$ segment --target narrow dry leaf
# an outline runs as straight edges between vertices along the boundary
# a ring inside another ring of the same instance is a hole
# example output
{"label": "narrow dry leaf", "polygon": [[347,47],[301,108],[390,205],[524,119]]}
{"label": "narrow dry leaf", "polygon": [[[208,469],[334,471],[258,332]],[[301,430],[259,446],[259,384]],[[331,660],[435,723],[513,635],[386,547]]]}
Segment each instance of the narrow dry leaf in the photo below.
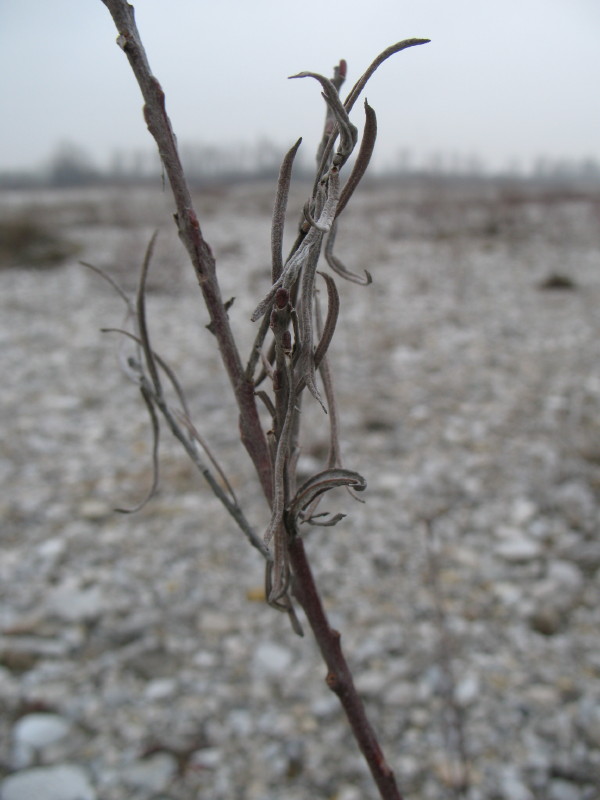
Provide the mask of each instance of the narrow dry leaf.
{"label": "narrow dry leaf", "polygon": [[153,441],[152,452],[152,468],[153,474],[151,486],[145,498],[137,505],[131,508],[115,508],[116,512],[127,514],[134,513],[143,509],[155,494],[157,490],[159,482],[159,467],[158,458],[160,431],[160,424],[154,406],[154,400],[150,389],[142,383],[140,387],[140,391],[146,405],[151,420]]}
{"label": "narrow dry leaf", "polygon": [[300,137],[295,144],[285,156],[280,170],[271,229],[272,276],[273,284],[278,280],[283,269],[283,263],[282,248],[285,220],[293,163],[302,140]]}

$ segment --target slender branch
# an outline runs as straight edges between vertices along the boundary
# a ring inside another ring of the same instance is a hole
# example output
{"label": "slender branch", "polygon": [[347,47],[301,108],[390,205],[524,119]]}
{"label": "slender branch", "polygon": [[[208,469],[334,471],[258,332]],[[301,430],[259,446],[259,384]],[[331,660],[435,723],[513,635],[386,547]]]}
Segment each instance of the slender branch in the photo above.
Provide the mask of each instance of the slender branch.
{"label": "slender branch", "polygon": [[[146,280],[156,235],[154,233],[147,248],[142,267],[135,306],[120,285],[104,270],[86,262],[81,263],[105,280],[123,300],[139,332],[139,336],[123,329],[103,328],[102,332],[118,333],[136,343],[140,352],[139,358],[132,363],[128,358],[126,374],[138,384],[151,419],[153,434],[153,480],[151,488],[145,500],[133,509],[115,509],[123,513],[131,513],[143,507],[154,494],[158,483],[158,454],[159,428],[155,405],[159,408],[174,435],[183,446],[191,460],[207,482],[215,495],[219,499],[238,525],[252,546],[258,550],[269,564],[272,560],[271,553],[249,523],[241,510],[234,492],[223,470],[203,438],[191,421],[190,410],[182,387],[174,371],[161,356],[151,348],[145,316],[145,296]],[[157,367],[163,371],[175,392],[183,411],[172,412],[164,397]],[[200,445],[215,468],[229,494],[224,491],[198,453],[195,442]],[[294,630],[298,633],[299,622],[287,608]],[[144,362],[151,377],[144,373],[141,353],[144,353]],[[183,424],[189,433],[187,437],[179,423]]]}
{"label": "slender branch", "polygon": [[186,427],[192,438],[196,440],[213,466],[227,490],[233,504],[239,505],[235,492],[227,476],[214,455],[206,440],[193,424],[189,415],[186,411],[181,412],[177,410],[174,412],[177,420]]}
{"label": "slender branch", "polygon": [[[330,135],[334,129],[336,124],[334,115],[330,105],[326,103],[326,115],[323,133],[316,155],[316,163],[320,166],[323,154],[328,142]],[[347,63],[343,58],[334,68],[334,73],[331,82],[338,93],[346,79],[347,71]]]}
{"label": "slender branch", "polygon": [[191,459],[206,480],[213,492],[232,516],[252,546],[259,551],[268,563],[272,557],[270,552],[248,521],[238,504],[232,500],[227,492],[223,490],[208,467],[203,463],[195,446],[194,439],[186,434],[178,423],[176,417],[164,400],[155,398],[156,403],[168,424],[173,434],[181,443]]}
{"label": "slender branch", "polygon": [[211,249],[203,237],[179,155],[175,136],[166,110],[164,93],[159,82],[152,73],[135,21],[133,7],[124,0],[102,0],[109,10],[119,33],[117,42],[127,56],[144,98],[144,116],[149,130],[157,144],[163,165],[171,187],[177,211],[175,217],[180,237],[190,256],[211,320],[211,328],[217,340],[222,359],[234,391],[240,415],[240,429],[241,439],[255,466],[265,496],[270,502],[272,491],[271,468],[266,439],[261,426],[255,400],[253,383],[246,377],[232,332],[216,275],[215,262]]}
{"label": "slender branch", "polygon": [[342,651],[340,633],[330,627],[312,573],[301,538],[292,532],[288,547],[288,555],[294,578],[292,590],[304,610],[324,661],[328,669],[326,680],[327,685],[338,697],[343,707],[358,745],[366,761],[383,800],[402,800],[393,772],[387,763],[378,741],[377,736],[368,719],[362,701],[357,692],[350,669]]}
{"label": "slender branch", "polygon": [[[252,383],[257,364],[263,353],[263,344],[269,328],[269,317],[265,315],[262,319],[250,353],[245,373],[246,380]],[[262,371],[254,382],[255,387],[259,385],[266,376],[266,372]]]}
{"label": "slender branch", "polygon": [[[375,115],[366,105],[367,121],[357,164],[341,196],[338,172],[356,145],[357,131],[347,115],[370,76],[385,59],[402,49],[428,41],[412,38],[387,49],[372,63],[342,105],[338,93],[346,74],[346,63],[341,61],[332,81],[316,73],[304,72],[294,77],[311,77],[320,82],[327,105],[326,129],[319,152],[319,166],[314,188],[298,237],[284,265],[281,252],[285,211],[292,163],[298,145],[289,152],[282,168],[275,206],[272,233],[272,288],[253,313],[253,321],[265,315],[247,365],[244,370],[221,296],[213,253],[203,236],[180,161],[176,141],[166,109],[163,90],[152,73],[134,20],[134,9],[124,0],[102,0],[109,10],[119,33],[117,41],[127,56],[144,98],[144,118],[158,148],[173,194],[177,211],[175,217],[180,237],[190,256],[210,318],[210,330],[215,336],[236,400],[240,416],[240,435],[256,469],[263,490],[273,510],[265,541],[261,541],[247,523],[234,498],[222,489],[198,457],[197,440],[190,422],[171,411],[162,393],[158,368],[162,366],[151,348],[145,324],[144,282],[151,251],[149,247],[138,294],[137,319],[145,363],[137,365],[140,386],[155,424],[157,408],[251,542],[267,560],[266,583],[268,599],[277,608],[288,613],[296,634],[302,632],[289,596],[290,589],[303,608],[328,670],[327,684],[338,697],[383,800],[403,800],[368,719],[340,644],[340,634],[330,626],[296,525],[308,508],[324,492],[337,486],[351,486],[360,492],[367,484],[360,475],[335,465],[311,478],[295,492],[297,440],[302,390],[307,388],[320,400],[315,381],[316,365],[326,371],[326,353],[337,318],[337,293],[332,281],[326,279],[329,296],[329,315],[315,352],[313,337],[313,304],[315,276],[324,239],[327,232],[326,258],[338,273],[357,282],[368,282],[348,271],[332,254],[336,215],[341,212],[364,173],[374,145],[376,129]],[[270,324],[275,335],[274,369],[266,362],[266,372],[273,381],[276,401],[273,405],[264,391],[267,408],[274,413],[273,430],[266,436],[261,426],[256,403],[254,372]],[[274,555],[267,546],[270,537],[275,537]],[[323,524],[334,524],[343,516],[338,514]],[[337,153],[332,156],[336,137],[341,136]]]}
{"label": "slender branch", "polygon": [[[183,413],[171,410],[163,395],[157,395],[151,382],[142,370],[142,365],[138,363],[134,376],[139,386],[150,415],[154,433],[153,458],[155,479],[158,473],[156,462],[157,455],[158,433],[155,406],[160,410],[175,437],[179,440],[191,460],[208,484],[213,492],[236,522],[252,546],[256,548],[268,562],[272,560],[270,552],[247,520],[240,507],[233,491],[220,466],[190,421],[188,405],[180,385],[172,369],[157,353],[153,352],[152,357],[164,372],[171,383],[182,406]],[[202,446],[220,476],[229,493],[223,489],[201,457],[196,446],[196,441]],[[132,340],[141,346],[141,341],[138,337],[125,330],[104,327],[101,332],[118,333]],[[124,513],[130,513],[142,507],[154,493],[156,481],[152,481],[154,488],[143,503],[133,509],[116,509]],[[105,278],[106,274],[96,268],[95,270]],[[180,421],[190,435],[185,433]]]}

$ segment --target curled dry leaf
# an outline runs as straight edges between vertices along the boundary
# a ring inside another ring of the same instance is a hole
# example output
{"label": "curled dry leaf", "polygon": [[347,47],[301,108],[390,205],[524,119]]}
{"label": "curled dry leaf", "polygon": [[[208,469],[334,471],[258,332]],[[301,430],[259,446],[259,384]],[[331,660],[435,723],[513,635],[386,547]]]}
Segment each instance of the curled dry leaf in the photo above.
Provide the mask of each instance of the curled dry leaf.
{"label": "curled dry leaf", "polygon": [[350,176],[341,193],[336,212],[336,219],[341,214],[350,199],[365,173],[369,164],[375,145],[377,133],[377,121],[375,112],[365,99],[365,124],[359,152]]}
{"label": "curled dry leaf", "polygon": [[365,268],[364,272],[364,276],[359,275],[348,269],[338,257],[333,254],[333,249],[337,232],[337,219],[330,231],[326,242],[324,254],[329,267],[337,274],[347,280],[354,283],[365,286],[372,283],[372,276]]}
{"label": "curled dry leaf", "polygon": [[341,468],[334,468],[325,470],[309,478],[298,490],[290,505],[289,510],[290,514],[294,519],[320,495],[332,489],[345,486],[351,487],[356,491],[364,491],[367,485],[365,478],[357,472]]}
{"label": "curled dry leaf", "polygon": [[344,162],[352,151],[357,141],[357,129],[350,121],[347,111],[341,101],[337,90],[332,81],[317,73],[306,71],[291,76],[291,79],[309,77],[316,79],[323,88],[323,96],[334,116],[339,127],[341,140],[340,147],[340,154]]}

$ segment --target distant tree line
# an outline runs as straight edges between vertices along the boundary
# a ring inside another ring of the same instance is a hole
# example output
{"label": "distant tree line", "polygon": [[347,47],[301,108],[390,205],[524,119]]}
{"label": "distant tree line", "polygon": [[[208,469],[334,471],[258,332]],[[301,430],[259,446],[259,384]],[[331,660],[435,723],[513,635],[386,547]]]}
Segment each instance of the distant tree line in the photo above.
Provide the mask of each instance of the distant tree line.
{"label": "distant tree line", "polygon": [[[37,187],[74,188],[83,186],[125,184],[129,185],[154,183],[163,179],[158,154],[144,150],[115,151],[106,167],[98,167],[88,152],[76,143],[62,143],[44,166],[29,170],[0,172],[0,188],[18,188]],[[580,159],[563,159],[539,157],[525,168],[516,160],[499,170],[489,170],[482,159],[475,155],[435,152],[418,161],[408,148],[401,148],[395,157],[374,171],[374,177],[392,179],[403,176],[487,177],[494,175],[558,182],[573,181],[594,186],[600,184],[600,160],[591,157]],[[256,180],[271,180],[277,177],[285,147],[265,138],[254,143],[226,144],[190,143],[181,145],[181,157],[191,184],[199,186],[215,183],[233,183]],[[294,168],[297,178],[310,180],[312,166],[299,152]]]}
{"label": "distant tree line", "polygon": [[[102,168],[96,165],[90,154],[80,146],[72,143],[63,143],[56,150],[45,165],[32,170],[0,172],[0,188],[39,187],[73,188],[85,186],[113,184],[145,184],[162,181],[162,167],[157,153],[146,150],[115,151],[106,167]],[[191,185],[265,179],[276,180],[286,147],[277,145],[265,138],[254,144],[226,145],[206,144],[183,144],[180,149],[181,157]],[[310,175],[310,166],[299,157],[294,172],[300,177]]]}

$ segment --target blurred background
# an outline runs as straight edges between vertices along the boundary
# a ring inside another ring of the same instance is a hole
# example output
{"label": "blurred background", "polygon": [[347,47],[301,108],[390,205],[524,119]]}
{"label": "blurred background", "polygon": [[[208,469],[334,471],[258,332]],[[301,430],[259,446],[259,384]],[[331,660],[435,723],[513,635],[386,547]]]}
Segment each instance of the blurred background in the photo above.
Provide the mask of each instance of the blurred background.
{"label": "blurred background", "polygon": [[[302,135],[304,164],[311,164],[323,113],[318,86],[311,80],[288,82],[285,78],[305,69],[329,74],[341,57],[349,61],[348,90],[377,53],[394,42],[409,37],[431,38],[431,44],[406,51],[382,66],[365,95],[378,114],[380,132],[374,166],[379,173],[418,171],[455,173],[570,174],[599,176],[600,168],[600,117],[596,100],[600,69],[600,7],[595,0],[493,0],[484,4],[469,2],[374,0],[369,3],[308,0],[301,7],[291,2],[229,0],[218,4],[181,0],[168,4],[155,0],[142,0],[135,4],[137,21],[154,71],[166,91],[168,107],[189,170],[200,178],[216,173],[269,173],[276,169],[283,151]],[[2,0],[0,7],[0,99],[4,122],[0,130],[0,184],[17,187],[33,180],[54,184],[75,184],[115,177],[138,178],[159,173],[159,166],[141,115],[140,94],[123,54],[115,44],[114,24],[101,0]],[[354,111],[355,122],[361,127],[360,103]]]}
{"label": "blurred background", "polygon": [[[402,52],[382,65],[365,92],[380,121],[373,169],[344,212],[335,248],[348,269],[374,276],[368,289],[339,280],[341,313],[331,351],[345,467],[364,473],[369,485],[364,505],[341,493],[328,510],[348,515],[338,527],[305,533],[324,602],[347,648],[362,696],[407,799],[440,800],[598,800],[600,781],[600,151],[598,0],[369,0],[276,0],[137,0],[137,19],[153,70],[163,85],[204,233],[216,257],[223,297],[244,362],[256,341],[252,312],[271,284],[270,228],[276,175],[283,154],[300,135],[305,138],[293,177],[309,176],[325,112],[317,82],[286,78],[304,69],[331,75],[334,63],[348,60],[347,91],[380,50],[407,37],[431,38],[431,43]],[[141,97],[102,0],[0,0],[0,423],[0,630],[0,797],[4,800],[276,800],[364,800],[374,794],[312,644],[290,633],[287,617],[265,608],[263,566],[166,430],[161,438],[159,492],[139,514],[114,513],[142,501],[153,481],[151,428],[137,389],[119,369],[131,353],[113,329],[122,329],[125,307],[96,267],[133,294],[148,241],[159,230],[148,282],[148,319],[153,345],[178,376],[197,428],[206,437],[256,532],[264,531],[270,517],[238,438],[237,416],[191,268],[172,221],[172,201],[142,115]],[[305,477],[323,468],[330,433],[319,404],[306,402],[300,473]],[[283,251],[289,252],[309,189],[292,181]],[[352,116],[362,129],[361,103]]]}

